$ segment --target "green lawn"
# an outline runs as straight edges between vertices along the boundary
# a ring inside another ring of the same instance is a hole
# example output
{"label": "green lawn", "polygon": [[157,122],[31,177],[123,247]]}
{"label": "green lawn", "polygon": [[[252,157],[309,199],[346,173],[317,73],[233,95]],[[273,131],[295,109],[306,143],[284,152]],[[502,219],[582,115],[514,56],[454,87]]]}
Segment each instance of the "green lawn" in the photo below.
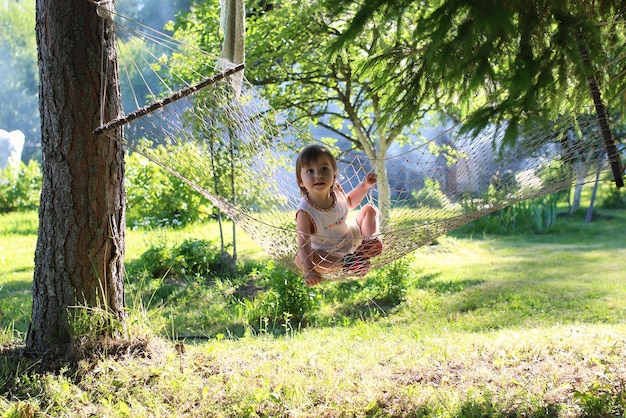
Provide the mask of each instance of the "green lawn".
{"label": "green lawn", "polygon": [[[221,416],[308,417],[503,416],[623,416],[626,403],[626,324],[623,320],[626,309],[626,211],[601,211],[612,218],[586,224],[581,220],[559,220],[567,225],[558,234],[506,237],[472,237],[459,233],[438,240],[437,245],[424,246],[413,255],[405,302],[389,307],[372,300],[349,306],[339,300],[326,299],[316,323],[300,330],[287,328],[280,334],[249,328],[238,334],[234,312],[206,286],[178,293],[165,302],[137,303],[136,284],[129,285],[131,312],[129,339],[149,343],[115,356],[103,356],[64,368],[59,374],[32,374],[6,366],[0,373],[0,411],[6,410],[6,416],[77,416],[136,417]],[[27,329],[34,248],[36,240],[36,214],[0,216],[0,318],[6,344],[19,342]],[[181,231],[128,231],[127,260],[132,263],[145,250],[159,243],[216,236],[215,225],[203,225]],[[241,235],[240,257],[264,261],[259,248]],[[185,353],[178,352],[170,336],[191,334],[207,339],[185,340]],[[322,295],[335,294],[342,284],[327,283],[314,290]]]}

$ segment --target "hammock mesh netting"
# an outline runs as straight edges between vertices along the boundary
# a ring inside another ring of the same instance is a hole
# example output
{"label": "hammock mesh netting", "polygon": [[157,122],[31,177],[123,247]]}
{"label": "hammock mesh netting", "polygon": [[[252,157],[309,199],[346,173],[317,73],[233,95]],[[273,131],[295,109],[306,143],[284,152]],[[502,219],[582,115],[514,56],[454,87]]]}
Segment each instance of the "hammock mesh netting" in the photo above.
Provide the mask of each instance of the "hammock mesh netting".
{"label": "hammock mesh netting", "polygon": [[[240,73],[241,67],[229,66],[218,59],[149,29],[116,16],[120,80],[132,84],[142,80],[141,89],[125,87],[125,114],[95,130],[106,136],[119,125],[124,127],[123,142],[130,152],[138,152],[184,181],[208,199],[244,230],[273,258],[291,270],[299,272],[294,263],[297,247],[295,214],[300,198],[295,176],[295,159],[302,147],[319,141],[311,133],[298,130],[279,114]],[[379,174],[379,182],[362,203],[373,202],[380,210],[380,236],[384,242],[384,252],[370,261],[372,269],[390,263],[445,234],[478,218],[516,203],[595,181],[597,174],[607,172],[608,163],[595,113],[589,109],[583,112],[564,111],[553,123],[524,128],[513,145],[503,140],[505,125],[491,126],[476,134],[463,133],[457,124],[433,117],[408,145],[393,145],[384,158],[371,158],[340,141],[325,144],[336,156],[339,166],[339,183],[349,192],[372,170]],[[215,71],[209,78],[181,66],[177,56],[184,56],[188,62],[204,62]],[[327,276],[332,279],[347,277],[340,271]],[[538,217],[542,206],[536,205]]]}

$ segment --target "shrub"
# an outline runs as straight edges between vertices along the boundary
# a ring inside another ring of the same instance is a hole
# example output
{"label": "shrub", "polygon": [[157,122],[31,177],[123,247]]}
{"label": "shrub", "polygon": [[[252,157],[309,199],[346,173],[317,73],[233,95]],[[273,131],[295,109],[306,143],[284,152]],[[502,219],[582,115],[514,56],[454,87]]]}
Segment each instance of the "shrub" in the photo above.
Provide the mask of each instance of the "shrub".
{"label": "shrub", "polygon": [[286,331],[306,325],[312,322],[320,305],[321,297],[316,289],[306,286],[301,277],[270,260],[264,270],[260,270],[258,279],[264,283],[268,290],[260,293],[252,300],[242,299],[239,309],[239,315],[247,326],[258,330],[264,327],[274,329],[282,326]]}
{"label": "shrub", "polygon": [[620,189],[612,185],[604,192],[604,196],[599,206],[604,209],[626,209],[626,192],[624,189]]}
{"label": "shrub", "polygon": [[171,247],[166,244],[151,247],[141,255],[139,260],[131,266],[131,269],[148,271],[153,278],[159,278],[168,277],[180,279],[189,279],[206,278],[221,273],[223,269],[221,258],[221,252],[217,246],[213,243],[205,240],[197,239],[187,239],[179,245],[175,247]]}
{"label": "shrub", "polygon": [[40,193],[42,185],[42,173],[39,163],[35,160],[30,160],[27,165],[20,161],[20,166],[17,172],[9,167],[6,168],[0,172],[0,212],[6,213],[19,210],[32,210],[38,208]]}
{"label": "shrub", "polygon": [[519,202],[479,218],[462,228],[462,230],[473,232],[495,234],[532,233],[542,233],[551,230],[556,224],[558,212],[557,205],[560,195],[558,194],[552,194],[534,199]]}
{"label": "shrub", "polygon": [[153,227],[162,226],[182,226],[206,219],[210,216],[212,209],[207,200],[181,180],[137,153],[131,153],[127,160],[126,174],[127,223],[130,227],[149,226]]}
{"label": "shrub", "polygon": [[412,192],[412,196],[419,206],[424,206],[432,208],[441,208],[449,206],[450,202],[446,195],[441,190],[439,182],[431,178],[426,178],[424,181],[424,187],[418,190]]}
{"label": "shrub", "polygon": [[341,322],[350,322],[354,318],[362,319],[365,317],[376,316],[390,308],[396,307],[405,301],[410,278],[415,274],[412,265],[414,258],[408,255],[370,272],[364,279],[343,281],[332,287],[328,288],[325,294],[326,299],[334,302],[337,306],[336,311],[342,317]]}
{"label": "shrub", "polygon": [[409,278],[412,273],[411,270],[412,257],[407,255],[384,266],[373,271],[366,279],[364,283],[364,293],[370,298],[380,304],[390,306],[395,306],[405,301]]}

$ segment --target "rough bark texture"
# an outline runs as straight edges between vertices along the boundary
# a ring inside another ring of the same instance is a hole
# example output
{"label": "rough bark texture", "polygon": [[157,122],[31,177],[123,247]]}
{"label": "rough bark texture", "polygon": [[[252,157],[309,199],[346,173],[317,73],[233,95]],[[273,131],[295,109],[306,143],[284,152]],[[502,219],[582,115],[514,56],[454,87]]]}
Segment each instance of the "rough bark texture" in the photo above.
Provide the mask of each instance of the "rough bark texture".
{"label": "rough bark texture", "polygon": [[83,0],[36,0],[36,30],[38,45],[40,80],[40,111],[42,120],[43,182],[41,197],[39,232],[35,256],[32,316],[26,343],[27,351],[40,353],[63,352],[71,341],[69,318],[75,306],[100,307],[124,321],[123,265],[125,220],[123,177],[124,173],[123,149],[119,143],[104,136],[98,138],[91,130],[100,125],[102,79],[106,80],[105,121],[120,115],[120,102],[116,65],[108,65],[105,78],[101,78],[103,49],[108,62],[116,63],[111,22],[99,17],[93,4]]}

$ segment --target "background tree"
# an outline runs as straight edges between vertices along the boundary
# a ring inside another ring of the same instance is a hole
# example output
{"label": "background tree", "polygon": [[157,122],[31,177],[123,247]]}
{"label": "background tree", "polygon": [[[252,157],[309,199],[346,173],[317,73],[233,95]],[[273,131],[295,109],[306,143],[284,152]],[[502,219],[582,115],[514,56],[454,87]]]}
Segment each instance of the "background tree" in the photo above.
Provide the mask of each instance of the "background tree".
{"label": "background tree", "polygon": [[[349,13],[338,16],[329,15],[319,2],[301,2],[289,0],[275,6],[262,2],[247,3],[248,15],[246,25],[246,77],[259,88],[273,107],[287,116],[291,121],[308,130],[311,124],[324,128],[327,135],[340,138],[352,148],[363,151],[374,163],[379,176],[378,193],[385,212],[390,193],[384,159],[391,145],[396,141],[406,141],[420,118],[428,109],[415,109],[414,119],[388,123],[384,129],[379,129],[380,120],[391,120],[391,114],[397,109],[384,106],[382,97],[388,93],[382,88],[374,91],[372,73],[358,71],[366,58],[393,44],[388,25],[394,26],[394,36],[409,35],[402,21],[387,23],[382,28],[374,23],[368,25],[346,49],[329,60],[326,50],[346,26]],[[176,30],[178,36],[193,40],[202,48],[209,51],[218,51],[220,39],[216,36],[218,21],[215,17],[217,0],[199,3],[188,16],[180,16]]]}
{"label": "background tree", "polygon": [[[124,320],[124,295],[123,288],[124,270],[125,218],[123,180],[124,172],[123,148],[117,141],[93,135],[92,130],[100,124],[102,79],[107,82],[103,120],[109,120],[120,113],[119,92],[115,61],[114,36],[110,21],[99,18],[92,3],[81,0],[36,0],[36,30],[39,60],[40,92],[40,112],[42,119],[43,184],[41,194],[38,237],[35,256],[32,317],[26,340],[26,350],[39,353],[63,352],[71,341],[70,316],[76,306],[102,308],[104,322],[101,329],[110,333],[109,320]],[[102,56],[114,57],[102,75]]]}
{"label": "background tree", "polygon": [[[622,53],[626,45],[623,27],[626,5],[622,1],[606,0],[591,3],[583,0],[523,2],[444,0],[429,3],[428,7],[409,0],[374,0],[362,3],[352,15],[348,28],[339,35],[331,50],[338,54],[348,48],[372,22],[389,25],[389,30],[394,31],[393,21],[404,20],[412,33],[412,38],[421,40],[419,47],[404,41],[407,37],[396,35],[396,41],[377,54],[370,55],[366,67],[380,75],[374,89],[393,87],[393,93],[384,97],[398,110],[393,115],[394,120],[413,119],[415,107],[425,106],[436,100],[439,108],[468,119],[468,127],[479,129],[494,120],[510,120],[510,138],[514,138],[518,126],[528,120],[552,119],[565,102],[574,110],[592,105],[588,83],[590,76],[597,80],[614,113],[623,111],[626,103],[623,99],[626,90],[625,63]],[[353,2],[346,0],[326,0],[326,6],[334,13],[342,14],[353,10]],[[583,62],[583,51],[588,54],[589,64]]]}

